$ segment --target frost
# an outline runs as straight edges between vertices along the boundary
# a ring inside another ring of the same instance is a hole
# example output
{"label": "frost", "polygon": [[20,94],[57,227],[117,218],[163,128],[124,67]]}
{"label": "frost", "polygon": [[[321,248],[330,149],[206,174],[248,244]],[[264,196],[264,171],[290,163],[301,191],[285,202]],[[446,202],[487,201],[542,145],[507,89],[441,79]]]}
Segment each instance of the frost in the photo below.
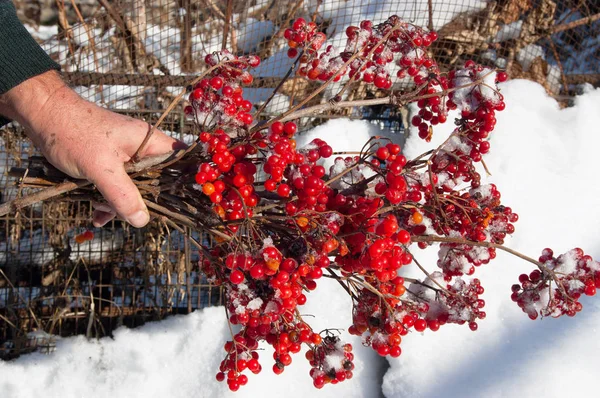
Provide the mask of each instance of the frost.
{"label": "frost", "polygon": [[274,313],[278,312],[278,305],[273,301],[269,301],[266,306],[264,310],[264,313],[268,314],[269,313]]}
{"label": "frost", "polygon": [[498,103],[499,99],[496,88],[496,72],[490,69],[484,68],[483,71],[477,73],[477,78],[482,79],[482,83],[478,86],[481,94],[484,99],[493,103]]}
{"label": "frost", "polygon": [[263,250],[268,247],[273,247],[274,245],[273,241],[271,237],[266,237],[263,241]]}
{"label": "frost", "polygon": [[579,280],[574,279],[567,281],[568,287],[568,289],[573,291],[582,290],[585,288],[585,284]]}
{"label": "frost", "polygon": [[577,259],[575,251],[569,251],[559,256],[557,265],[554,269],[555,272],[559,272],[568,275],[572,274],[576,271],[578,259]]}
{"label": "frost", "polygon": [[471,151],[471,147],[462,139],[456,135],[454,135],[443,145],[442,149],[448,152],[452,152],[456,150],[460,150],[464,154],[469,154]]}
{"label": "frost", "polygon": [[262,307],[263,303],[262,299],[261,299],[257,297],[250,301],[246,306],[247,309],[250,310],[258,310]]}
{"label": "frost", "polygon": [[343,369],[343,362],[345,359],[344,354],[336,351],[335,352],[328,354],[325,358],[324,363],[327,369],[332,369],[339,370]]}

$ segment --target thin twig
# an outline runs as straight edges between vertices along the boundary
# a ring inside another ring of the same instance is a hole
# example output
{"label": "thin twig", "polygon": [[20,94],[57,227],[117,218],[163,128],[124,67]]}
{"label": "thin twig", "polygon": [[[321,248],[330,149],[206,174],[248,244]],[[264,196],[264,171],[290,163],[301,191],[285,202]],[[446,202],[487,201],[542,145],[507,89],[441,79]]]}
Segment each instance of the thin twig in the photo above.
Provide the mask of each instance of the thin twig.
{"label": "thin twig", "polygon": [[559,281],[555,273],[539,261],[503,245],[497,244],[490,242],[480,242],[472,241],[460,238],[454,238],[429,235],[422,235],[420,236],[412,236],[411,240],[415,242],[430,242],[451,243],[490,248],[495,248],[504,251],[533,264],[546,274],[551,276],[554,281],[565,297],[570,298],[570,297],[566,292],[563,285]]}
{"label": "thin twig", "polygon": [[[173,100],[167,108],[162,114],[159,118],[157,122],[150,128],[146,136],[133,156],[130,161],[130,163],[136,163],[140,160],[140,155],[155,131],[169,114],[181,100],[187,92],[185,88]],[[200,81],[214,70],[223,66],[227,61],[222,61],[207,70],[195,79],[189,84],[193,86]]]}
{"label": "thin twig", "polygon": [[592,23],[600,19],[600,13],[598,13],[593,15],[586,17],[580,19],[572,22],[560,25],[557,25],[552,28],[552,33],[555,34],[567,30],[572,29],[579,26]]}

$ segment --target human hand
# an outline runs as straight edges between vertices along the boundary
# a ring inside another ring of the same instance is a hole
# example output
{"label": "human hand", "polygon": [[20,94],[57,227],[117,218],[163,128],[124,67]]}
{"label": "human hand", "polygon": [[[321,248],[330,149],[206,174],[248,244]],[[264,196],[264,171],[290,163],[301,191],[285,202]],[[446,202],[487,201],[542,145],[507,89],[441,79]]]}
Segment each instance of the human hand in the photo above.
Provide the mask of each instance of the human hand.
{"label": "human hand", "polygon": [[[94,183],[107,202],[106,204],[96,204],[92,222],[98,227],[104,225],[117,215],[136,227],[142,227],[149,222],[149,213],[137,188],[125,171],[124,165],[136,152],[149,130],[149,125],[145,122],[112,112],[82,99],[63,82],[56,72],[51,71],[30,79],[13,88],[0,97],[0,113],[22,124],[26,129],[28,135],[50,163],[71,177],[88,180]],[[155,131],[139,157],[163,154],[185,146],[183,144],[159,131]]]}

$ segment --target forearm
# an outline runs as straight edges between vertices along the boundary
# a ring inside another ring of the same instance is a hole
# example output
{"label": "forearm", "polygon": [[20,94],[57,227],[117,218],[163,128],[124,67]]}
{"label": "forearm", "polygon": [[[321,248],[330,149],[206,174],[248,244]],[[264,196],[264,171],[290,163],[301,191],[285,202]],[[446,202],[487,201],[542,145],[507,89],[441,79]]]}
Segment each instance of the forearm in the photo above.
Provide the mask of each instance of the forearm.
{"label": "forearm", "polygon": [[[0,0],[0,98],[10,91],[32,78],[40,75],[50,70],[56,70],[60,67],[44,52],[18,20],[14,6],[10,0]],[[4,98],[3,109],[0,109],[0,127],[7,121],[2,116],[12,119],[11,111],[8,107],[6,98]],[[57,75],[52,81],[60,80]],[[41,94],[44,87],[38,88]],[[45,84],[45,80],[38,84]]]}
{"label": "forearm", "polygon": [[[43,131],[43,125],[47,118],[55,116],[48,111],[52,104],[56,103],[60,100],[62,106],[67,106],[78,99],[75,93],[70,90],[55,71],[49,71],[26,80],[0,96],[0,115],[18,122],[25,127],[28,133]],[[37,137],[32,137],[35,141]]]}

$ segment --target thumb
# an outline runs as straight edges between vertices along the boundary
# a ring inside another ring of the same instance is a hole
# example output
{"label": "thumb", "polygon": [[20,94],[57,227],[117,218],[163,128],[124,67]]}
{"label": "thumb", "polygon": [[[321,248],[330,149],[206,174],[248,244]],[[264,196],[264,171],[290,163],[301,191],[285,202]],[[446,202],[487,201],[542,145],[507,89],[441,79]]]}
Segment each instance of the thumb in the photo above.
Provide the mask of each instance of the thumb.
{"label": "thumb", "polygon": [[137,188],[122,166],[119,166],[113,169],[106,168],[88,177],[89,180],[94,183],[99,191],[119,216],[136,228],[140,228],[144,226],[148,223],[150,217],[147,209]]}

